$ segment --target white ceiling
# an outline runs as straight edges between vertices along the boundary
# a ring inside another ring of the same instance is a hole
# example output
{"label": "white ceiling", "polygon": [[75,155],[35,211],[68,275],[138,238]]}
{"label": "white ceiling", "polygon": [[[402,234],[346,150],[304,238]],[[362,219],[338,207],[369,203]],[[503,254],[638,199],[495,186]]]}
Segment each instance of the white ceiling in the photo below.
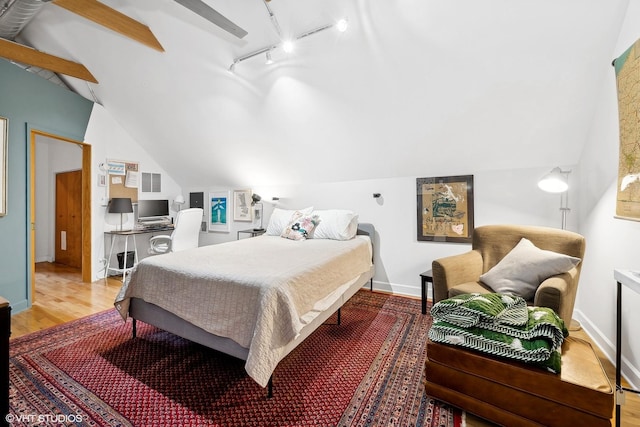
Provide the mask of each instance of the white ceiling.
{"label": "white ceiling", "polygon": [[[108,5],[149,26],[164,47],[163,54],[96,25],[54,5],[48,3],[21,33],[20,39],[41,50],[83,63],[101,83],[91,86],[98,100],[181,186],[265,184],[342,181],[506,169],[577,164],[604,80],[612,70],[613,50],[629,0],[274,0],[269,3],[285,35],[301,33],[348,16],[350,26],[346,34],[328,30],[300,40],[293,55],[274,50],[275,65],[266,66],[262,55],[237,64],[235,75],[227,71],[234,58],[279,41],[262,0],[204,0],[249,33],[239,40],[171,0],[101,0]],[[86,83],[70,77],[64,81],[82,96],[92,99]]]}

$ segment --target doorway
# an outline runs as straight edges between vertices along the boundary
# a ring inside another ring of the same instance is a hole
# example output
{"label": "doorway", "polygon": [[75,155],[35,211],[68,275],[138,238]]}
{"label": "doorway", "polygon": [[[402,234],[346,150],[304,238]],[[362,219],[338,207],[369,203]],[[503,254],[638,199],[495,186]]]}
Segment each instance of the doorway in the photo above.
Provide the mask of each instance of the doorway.
{"label": "doorway", "polygon": [[[82,142],[38,130],[30,129],[30,221],[31,225],[30,238],[31,249],[30,258],[31,303],[35,302],[35,265],[37,260],[36,253],[36,212],[37,208],[36,193],[37,179],[36,174],[37,170],[38,146],[42,147],[42,142],[46,147],[50,141],[54,145],[60,143],[74,144],[73,149],[81,150],[78,173],[80,178],[79,194],[76,195],[80,207],[76,219],[79,227],[81,236],[79,240],[73,243],[74,250],[79,252],[80,261],[79,266],[83,282],[90,283],[92,278],[91,269],[92,252],[91,247],[91,146]],[[55,233],[55,241],[60,238],[59,233]],[[71,241],[66,241],[67,248],[71,247]],[[53,221],[51,235],[54,235]],[[47,180],[52,180],[53,176],[49,176]],[[59,247],[59,241],[54,247]],[[53,212],[49,215],[54,216]]]}

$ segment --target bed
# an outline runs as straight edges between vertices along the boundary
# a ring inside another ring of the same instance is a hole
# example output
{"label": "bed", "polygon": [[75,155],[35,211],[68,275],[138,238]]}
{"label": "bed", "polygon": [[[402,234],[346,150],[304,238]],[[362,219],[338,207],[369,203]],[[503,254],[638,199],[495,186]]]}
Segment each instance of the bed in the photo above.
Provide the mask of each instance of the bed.
{"label": "bed", "polygon": [[250,377],[272,394],[272,375],[278,363],[336,311],[363,286],[371,284],[374,272],[373,247],[374,227],[370,224],[358,224],[356,236],[350,240],[312,239],[294,241],[271,235],[266,235],[146,258],[137,265],[116,298],[115,306],[125,320],[129,317],[133,318],[133,336],[138,320],[245,361],[245,369]]}

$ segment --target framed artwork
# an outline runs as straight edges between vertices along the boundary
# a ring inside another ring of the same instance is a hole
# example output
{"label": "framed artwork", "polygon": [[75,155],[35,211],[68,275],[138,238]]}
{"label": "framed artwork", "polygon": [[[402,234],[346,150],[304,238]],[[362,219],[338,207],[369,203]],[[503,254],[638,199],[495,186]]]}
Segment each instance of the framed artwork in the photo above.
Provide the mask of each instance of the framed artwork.
{"label": "framed artwork", "polygon": [[5,216],[7,212],[7,171],[7,161],[8,129],[8,119],[0,117],[0,216]]}
{"label": "framed artwork", "polygon": [[213,192],[209,193],[210,207],[210,212],[209,231],[220,232],[230,232],[230,199],[230,191],[221,191],[219,192]]}
{"label": "framed artwork", "polygon": [[416,182],[417,198],[417,241],[429,241],[467,243],[471,242],[474,225],[473,198],[473,175],[425,178],[417,178]]}
{"label": "framed artwork", "polygon": [[233,217],[234,221],[241,221],[250,222],[252,221],[251,202],[252,202],[251,195],[251,189],[245,190],[235,190],[233,193]]}

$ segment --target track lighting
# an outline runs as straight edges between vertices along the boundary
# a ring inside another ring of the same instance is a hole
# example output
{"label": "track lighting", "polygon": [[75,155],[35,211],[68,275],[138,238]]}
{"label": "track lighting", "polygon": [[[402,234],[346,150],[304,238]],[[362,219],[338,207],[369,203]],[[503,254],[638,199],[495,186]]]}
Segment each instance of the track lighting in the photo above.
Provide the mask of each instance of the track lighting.
{"label": "track lighting", "polygon": [[348,28],[348,23],[347,19],[343,19],[345,18],[341,19],[336,23],[336,29],[340,32],[345,32]]}
{"label": "track lighting", "polygon": [[283,43],[282,48],[285,53],[289,53],[293,52],[294,48],[294,45],[292,41],[290,40],[288,40]]}
{"label": "track lighting", "polygon": [[342,33],[348,29],[348,20],[345,18],[338,21],[332,24],[328,24],[303,33],[298,35],[292,39],[284,41],[278,44],[270,45],[241,56],[234,59],[233,63],[229,67],[229,72],[234,73],[235,67],[238,63],[246,60],[258,55],[265,53],[267,59],[266,63],[269,64],[273,63],[271,56],[271,50],[281,47],[284,52],[289,53],[293,52],[294,48],[294,42],[296,41],[331,28],[335,28]]}

